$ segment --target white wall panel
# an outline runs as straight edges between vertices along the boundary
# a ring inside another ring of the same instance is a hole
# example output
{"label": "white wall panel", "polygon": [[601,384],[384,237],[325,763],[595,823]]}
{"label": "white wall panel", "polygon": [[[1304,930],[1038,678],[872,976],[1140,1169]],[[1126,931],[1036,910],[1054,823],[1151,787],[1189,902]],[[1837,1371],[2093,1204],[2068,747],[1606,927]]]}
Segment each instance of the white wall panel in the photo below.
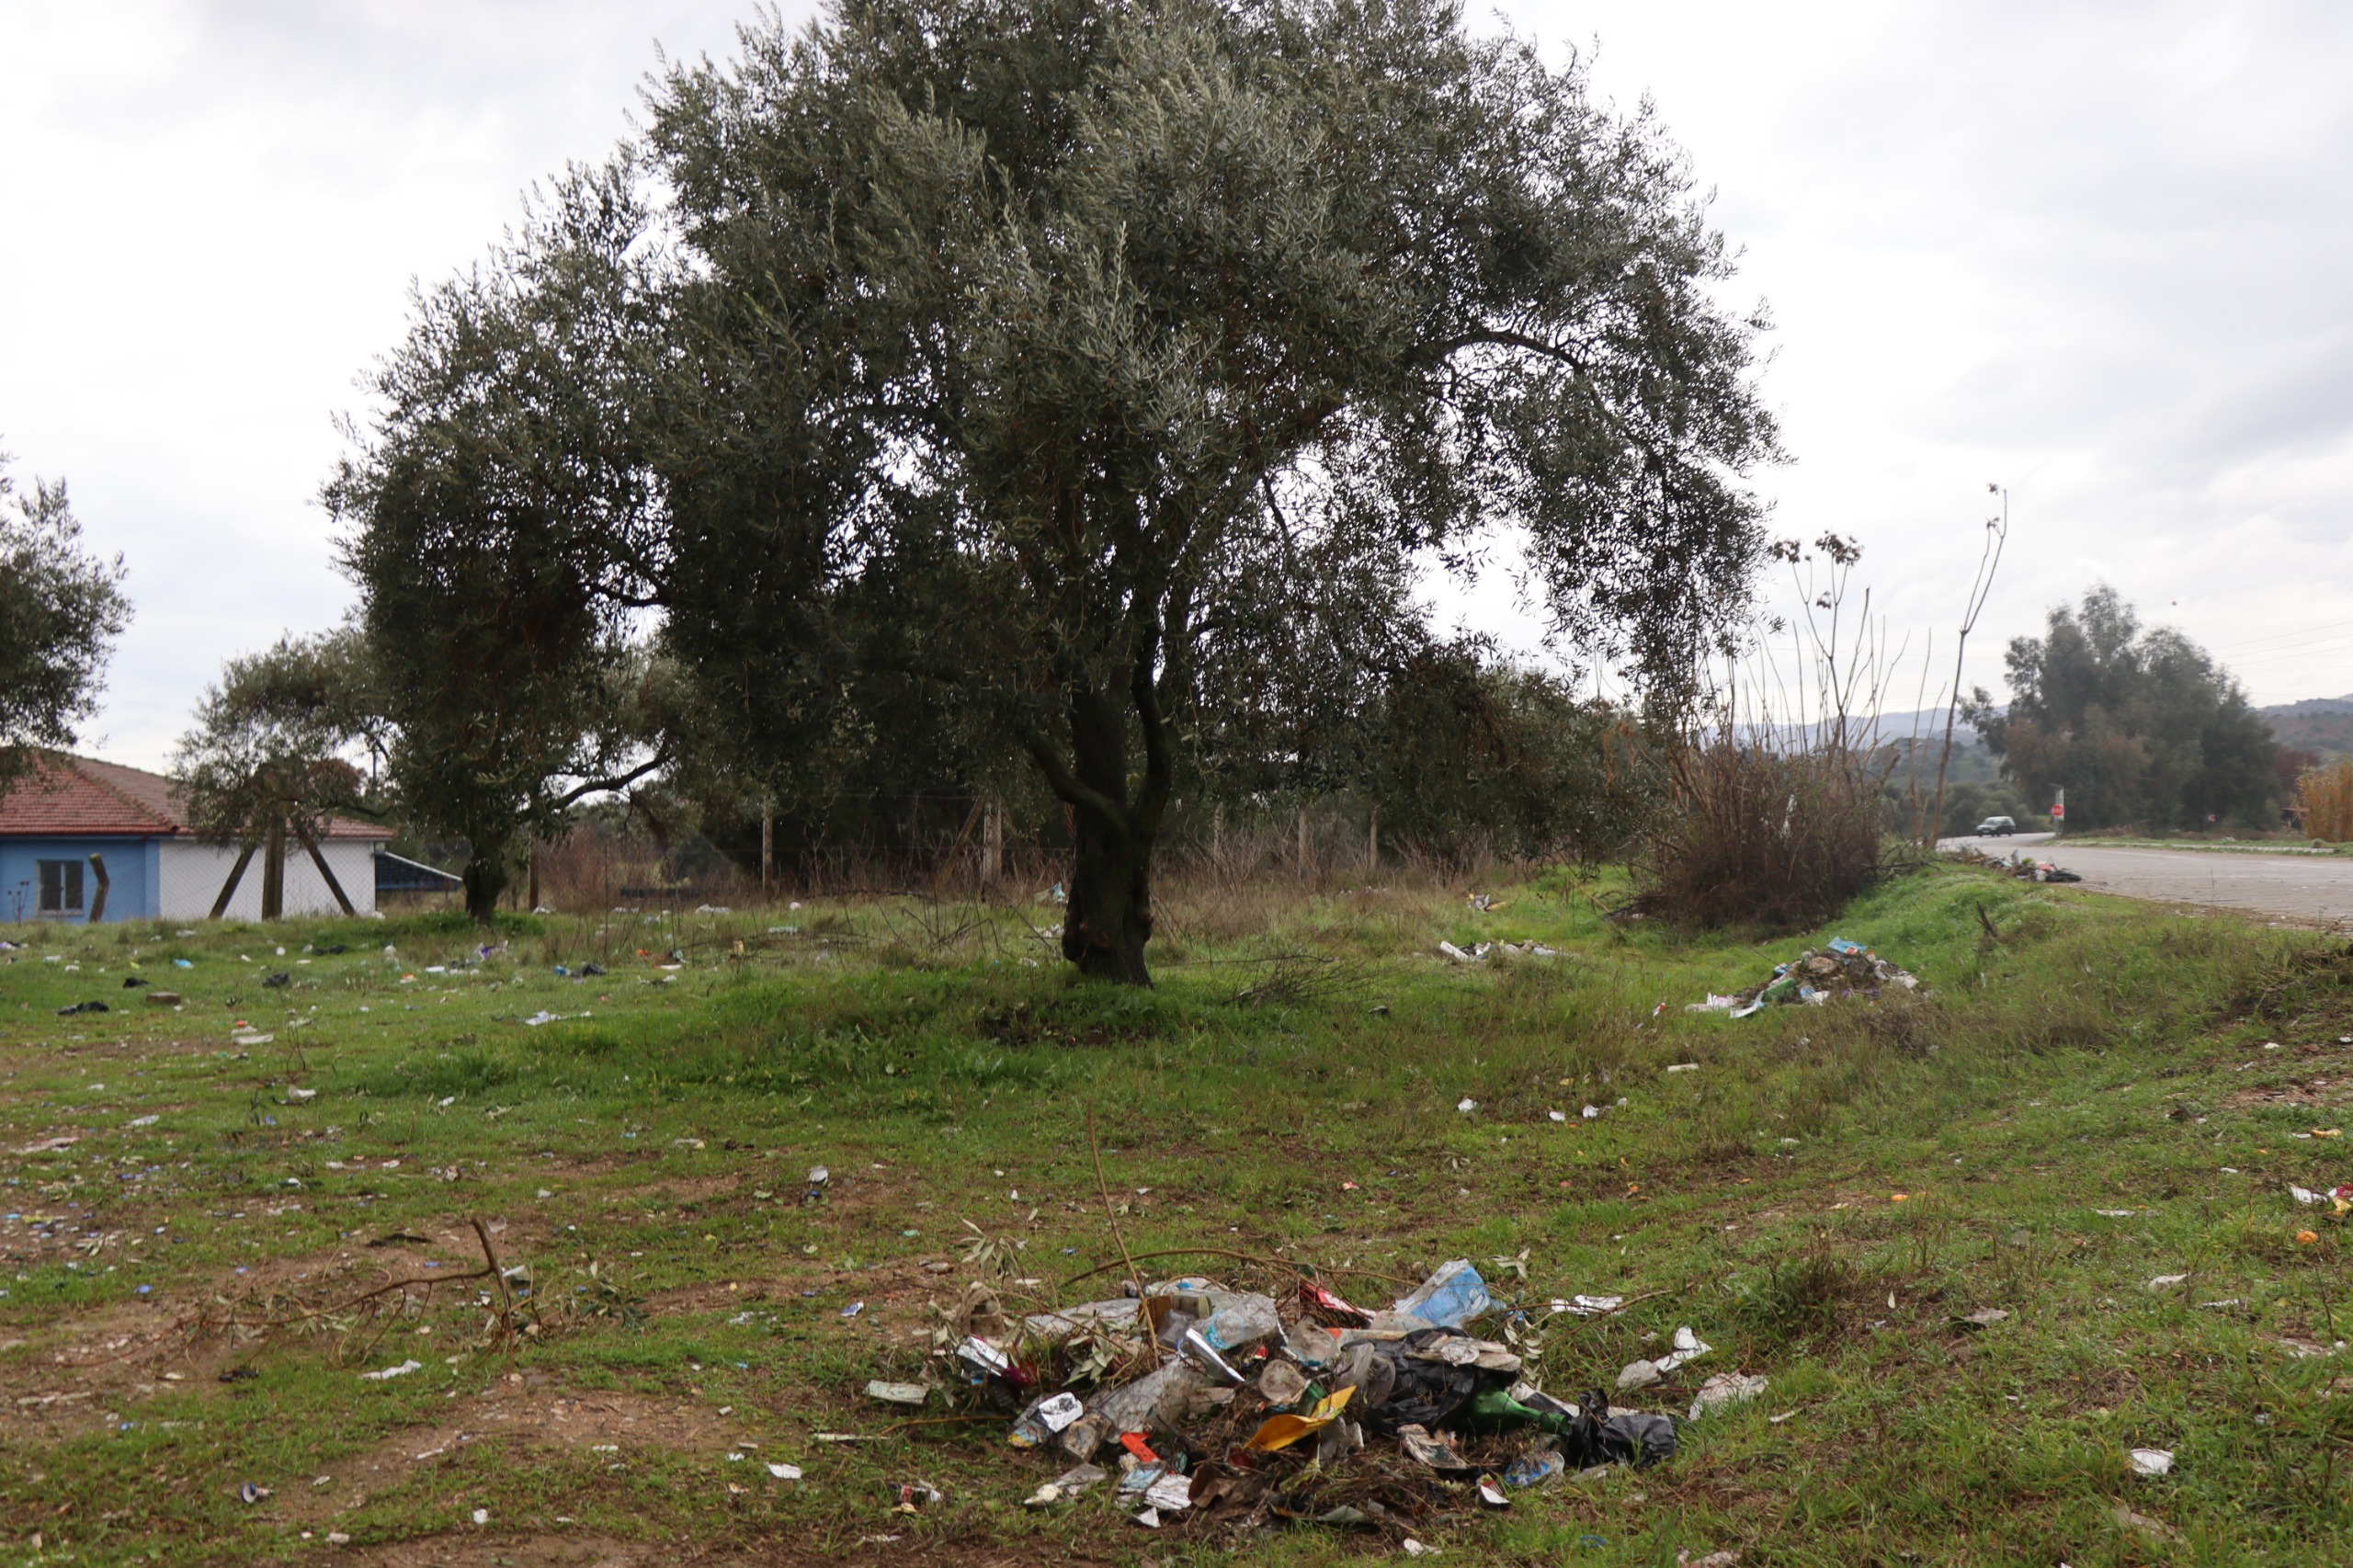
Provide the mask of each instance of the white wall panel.
{"label": "white wall panel", "polygon": [[[235,846],[171,839],[161,844],[161,918],[179,920],[201,919],[208,915],[238,853]],[[364,914],[375,909],[372,842],[334,839],[322,845],[323,852],[356,910]],[[286,864],[285,911],[289,915],[337,914],[340,909],[307,853],[295,844],[290,847]],[[256,853],[224,914],[231,918],[257,921],[261,915],[262,857]]]}

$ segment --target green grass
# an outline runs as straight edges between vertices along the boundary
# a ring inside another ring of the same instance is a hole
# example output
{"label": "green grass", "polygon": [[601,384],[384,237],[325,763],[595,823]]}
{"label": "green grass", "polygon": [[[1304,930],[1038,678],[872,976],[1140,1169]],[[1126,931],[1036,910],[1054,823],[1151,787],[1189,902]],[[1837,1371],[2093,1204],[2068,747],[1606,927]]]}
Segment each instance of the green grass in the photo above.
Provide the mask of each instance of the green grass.
{"label": "green grass", "polygon": [[[445,917],[216,927],[11,928],[0,985],[0,1562],[310,1562],[333,1530],[362,1549],[434,1537],[484,1562],[563,1542],[797,1560],[1211,1562],[1215,1546],[1129,1528],[1101,1497],[1045,1516],[1017,1504],[1053,1467],[1007,1449],[995,1425],[931,1426],[860,1446],[818,1444],[817,1431],[881,1432],[865,1381],[917,1371],[973,1234],[1017,1242],[1021,1298],[1117,1258],[1086,1141],[1091,1108],[1131,1250],[1214,1247],[1314,1263],[1352,1297],[1380,1302],[1441,1260],[1467,1255],[1525,1303],[1584,1290],[1641,1298],[1619,1317],[1545,1325],[1540,1381],[1574,1394],[1688,1323],[1717,1350],[1637,1403],[1679,1411],[1711,1370],[1767,1374],[1763,1400],[1690,1426],[1671,1465],[1520,1495],[1508,1516],[1434,1518],[1415,1533],[1467,1560],[1649,1565],[1735,1547],[1753,1564],[2292,1562],[2353,1560],[2353,1322],[2339,1227],[2285,1194],[2353,1178],[2336,1127],[2353,1065],[2353,969],[2341,942],[1942,869],[1887,887],[1835,924],[1928,982],[1921,996],[1723,1018],[1681,1006],[1752,981],[1801,945],[1608,926],[1567,878],[1505,891],[1500,912],[1472,914],[1457,890],[1304,896],[1269,888],[1172,893],[1148,994],[1075,982],[1014,909],[975,919],[902,902],[713,916],[514,919],[485,960],[479,931]],[[438,1290],[414,1316],[308,1315],[385,1278],[479,1267],[466,1220],[483,1218],[543,1325],[512,1359],[485,1345],[484,1281]],[[1298,1528],[1253,1539],[1255,1558],[1303,1564],[1392,1551],[1381,1540]],[[1534,937],[1563,955],[1458,968],[1434,944]],[[942,1509],[893,1516],[886,1488],[921,1476],[949,1494]],[[2175,1449],[2169,1479],[2131,1476],[2133,1446]],[[1170,1256],[1146,1270],[1248,1275],[1229,1259]],[[176,1013],[120,988],[131,973],[183,994]],[[824,1163],[828,1200],[803,1203],[805,1170]],[[412,1358],[423,1369],[387,1382],[357,1376]],[[1955,1321],[1989,1305],[2011,1315],[1982,1331]],[[768,1460],[802,1466],[800,1488],[771,1482]],[[1485,1262],[1527,1252],[1526,1284]],[[2173,1534],[2118,1523],[2120,1504]]]}

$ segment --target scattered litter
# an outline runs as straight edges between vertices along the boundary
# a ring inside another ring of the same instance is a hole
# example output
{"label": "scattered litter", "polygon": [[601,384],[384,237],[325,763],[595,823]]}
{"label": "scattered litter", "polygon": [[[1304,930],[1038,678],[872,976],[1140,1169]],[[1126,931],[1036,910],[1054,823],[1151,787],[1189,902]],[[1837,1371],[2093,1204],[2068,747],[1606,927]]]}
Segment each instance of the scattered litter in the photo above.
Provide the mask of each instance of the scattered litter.
{"label": "scattered litter", "polygon": [[242,1502],[249,1506],[254,1505],[272,1495],[272,1489],[248,1482],[241,1485],[239,1494]]}
{"label": "scattered litter", "polygon": [[319,1091],[313,1088],[299,1087],[290,1087],[287,1091],[287,1100],[295,1103],[303,1103],[316,1098]]}
{"label": "scattered litter", "polygon": [[1638,1360],[1628,1365],[1620,1374],[1618,1387],[1621,1392],[1640,1389],[1662,1381],[1689,1361],[1710,1353],[1712,1347],[1699,1339],[1688,1326],[1676,1330],[1673,1352],[1652,1360]]}
{"label": "scattered litter", "polygon": [[1752,1400],[1765,1392],[1768,1380],[1763,1376],[1751,1376],[1734,1372],[1725,1372],[1712,1375],[1701,1385],[1687,1417],[1694,1422],[1709,1412]]}
{"label": "scattered litter", "polygon": [[86,1014],[108,1013],[110,1009],[104,1001],[92,1000],[67,1006],[57,1009],[57,1016],[63,1017]]}
{"label": "scattered litter", "polygon": [[2166,1290],[2180,1286],[2190,1277],[2185,1273],[2154,1276],[2147,1282],[2147,1289],[2153,1292]]}
{"label": "scattered litter", "polygon": [[396,1366],[358,1375],[364,1381],[388,1381],[423,1369],[421,1363],[410,1358]]}
{"label": "scattered litter", "polygon": [[473,1524],[478,1527],[487,1526],[490,1518],[489,1509],[483,1507],[477,1507],[472,1511],[471,1517]]}
{"label": "scattered litter", "polygon": [[1108,1471],[1090,1464],[1082,1464],[1040,1485],[1023,1504],[1029,1507],[1044,1507],[1074,1498],[1108,1478]]}
{"label": "scattered litter", "polygon": [[798,1483],[802,1477],[800,1467],[789,1463],[770,1462],[767,1466],[768,1472],[773,1478],[782,1481]]}
{"label": "scattered litter", "polygon": [[893,1513],[915,1514],[927,1507],[936,1507],[945,1501],[944,1493],[927,1482],[918,1481],[902,1484],[894,1490],[898,1500]]}
{"label": "scattered litter", "polygon": [[1439,1267],[1416,1290],[1395,1301],[1394,1312],[1427,1324],[1455,1329],[1492,1310],[1493,1301],[1476,1268],[1466,1259],[1455,1259]]}
{"label": "scattered litter", "polygon": [[1494,946],[1493,943],[1483,942],[1467,950],[1443,939],[1438,945],[1438,951],[1459,964],[1483,964]]}
{"label": "scattered litter", "polygon": [[2174,1453],[2170,1450],[2137,1448],[2131,1450],[2129,1456],[2131,1468],[2135,1473],[2146,1476],[2162,1476],[2169,1473],[2174,1462]]}
{"label": "scattered litter", "polygon": [[1401,1541],[1401,1550],[1404,1555],[1409,1558],[1431,1557],[1440,1554],[1440,1549],[1428,1546],[1415,1538],[1407,1537]]}
{"label": "scattered litter", "polygon": [[2006,1320],[2011,1314],[2004,1310],[1993,1308],[1981,1308],[1954,1320],[1959,1323],[1981,1329]]}
{"label": "scattered litter", "polygon": [[903,1383],[874,1381],[867,1385],[866,1392],[869,1397],[880,1403],[918,1408],[926,1403],[930,1392],[926,1385],[919,1383]]}
{"label": "scattered litter", "polygon": [[1685,1063],[1670,1064],[1665,1068],[1665,1072],[1670,1074],[1699,1071],[1699,1063]]}
{"label": "scattered litter", "polygon": [[1548,1303],[1550,1312],[1555,1314],[1566,1312],[1578,1316],[1598,1316],[1616,1312],[1624,1305],[1625,1298],[1621,1296],[1600,1296],[1578,1294],[1565,1301],[1556,1299]]}
{"label": "scattered litter", "polygon": [[863,1311],[865,1304],[862,1301],[855,1301],[844,1307],[838,1314],[844,1320],[854,1318]]}

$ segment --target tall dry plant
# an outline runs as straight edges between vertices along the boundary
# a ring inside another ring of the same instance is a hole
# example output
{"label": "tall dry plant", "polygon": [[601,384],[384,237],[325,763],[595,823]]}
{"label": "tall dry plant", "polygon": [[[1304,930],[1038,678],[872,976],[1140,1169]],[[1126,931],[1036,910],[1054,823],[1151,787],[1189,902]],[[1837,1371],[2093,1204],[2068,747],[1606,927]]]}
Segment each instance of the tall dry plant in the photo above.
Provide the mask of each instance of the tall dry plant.
{"label": "tall dry plant", "polygon": [[2353,841],[2353,759],[2340,759],[2332,764],[2305,770],[2300,778],[2298,787],[2302,831],[2310,837],[2333,842]]}
{"label": "tall dry plant", "polygon": [[[1768,622],[1745,655],[1728,661],[1706,722],[1685,734],[1665,757],[1663,797],[1637,844],[1632,869],[1642,911],[1685,926],[1801,928],[1820,924],[1884,874],[1882,789],[1893,756],[1878,744],[1878,717],[1891,672],[1901,658],[1871,617],[1867,589],[1852,625],[1845,613],[1859,546],[1827,533],[1808,549],[1793,540],[1779,542],[1774,553],[1790,566],[1803,608],[1796,623]],[[1794,663],[1784,665],[1776,644],[1785,631],[1795,647]]]}

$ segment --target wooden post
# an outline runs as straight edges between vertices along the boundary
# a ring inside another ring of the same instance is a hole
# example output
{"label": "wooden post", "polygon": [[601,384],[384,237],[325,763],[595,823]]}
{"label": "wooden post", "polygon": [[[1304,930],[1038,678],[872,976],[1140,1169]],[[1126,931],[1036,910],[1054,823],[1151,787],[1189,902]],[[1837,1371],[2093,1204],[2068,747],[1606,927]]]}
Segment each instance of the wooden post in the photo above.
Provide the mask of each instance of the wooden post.
{"label": "wooden post", "polygon": [[284,880],[286,836],[285,819],[282,812],[272,817],[267,829],[261,916],[266,921],[283,918]]}
{"label": "wooden post", "polygon": [[242,847],[238,858],[231,869],[209,914],[208,919],[218,920],[222,918],[254,856],[259,844],[259,838],[248,840]]}
{"label": "wooden post", "polygon": [[999,883],[1003,873],[1004,824],[1002,809],[995,803],[989,803],[984,809],[981,867],[981,880],[984,889],[993,889]]}
{"label": "wooden post", "polygon": [[87,858],[92,868],[96,882],[96,892],[86,918],[86,924],[97,925],[104,919],[109,888],[109,878],[100,853],[93,852]]}
{"label": "wooden post", "polygon": [[1302,805],[1298,809],[1297,826],[1298,847],[1297,852],[1298,874],[1303,881],[1308,877],[1309,854],[1308,816],[1306,808]]}
{"label": "wooden post", "polygon": [[307,852],[329,891],[345,915],[355,915],[357,911],[325,858],[320,846],[306,826],[297,822],[295,829],[302,846]]}
{"label": "wooden post", "polygon": [[1379,808],[1376,802],[1370,811],[1367,869],[1369,874],[1377,870],[1379,860],[1380,839],[1379,835]]}
{"label": "wooden post", "polygon": [[770,892],[773,876],[773,798],[764,798],[761,819],[760,857],[760,884],[764,897]]}
{"label": "wooden post", "polygon": [[527,912],[536,912],[540,904],[537,838],[534,835],[529,840],[527,846],[528,901]]}

